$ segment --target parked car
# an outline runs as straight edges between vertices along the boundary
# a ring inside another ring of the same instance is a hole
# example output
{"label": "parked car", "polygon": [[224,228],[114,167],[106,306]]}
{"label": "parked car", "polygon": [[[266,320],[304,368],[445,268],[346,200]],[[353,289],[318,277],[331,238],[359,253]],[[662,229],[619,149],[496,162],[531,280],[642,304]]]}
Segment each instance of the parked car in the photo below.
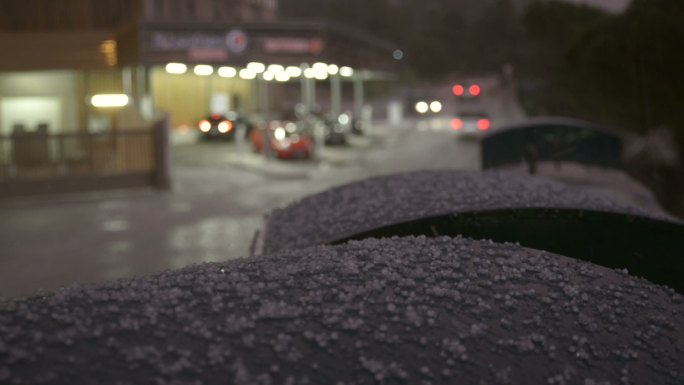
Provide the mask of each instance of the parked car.
{"label": "parked car", "polygon": [[303,117],[302,120],[312,127],[312,132],[316,133],[316,127],[320,125],[322,128],[325,145],[344,145],[348,143],[348,136],[351,132],[351,125],[352,123],[349,115],[345,113],[335,116],[330,114],[317,113],[313,112]]}
{"label": "parked car", "polygon": [[244,135],[243,138],[248,138],[251,132],[254,128],[254,124],[245,117],[235,112],[230,112],[224,115],[222,114],[213,114],[198,122],[198,128],[204,139],[215,139],[234,140],[237,135]]}
{"label": "parked car", "polygon": [[250,139],[255,152],[264,152],[264,130],[269,138],[270,150],[277,158],[284,159],[308,159],[313,156],[314,148],[314,141],[311,133],[296,122],[287,120],[281,121],[273,121],[263,130],[251,130]]}

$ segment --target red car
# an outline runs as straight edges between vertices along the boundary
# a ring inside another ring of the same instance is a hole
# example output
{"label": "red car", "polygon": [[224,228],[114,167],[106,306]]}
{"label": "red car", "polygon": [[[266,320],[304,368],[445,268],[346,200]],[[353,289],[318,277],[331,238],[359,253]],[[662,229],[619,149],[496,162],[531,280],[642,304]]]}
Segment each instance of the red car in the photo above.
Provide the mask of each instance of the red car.
{"label": "red car", "polygon": [[[296,123],[288,121],[273,121],[267,128],[268,135],[270,138],[270,149],[277,158],[284,159],[309,159],[313,156],[314,142],[313,137],[309,134],[298,128]],[[253,148],[255,152],[263,152],[264,140],[262,130],[253,130],[250,136]]]}

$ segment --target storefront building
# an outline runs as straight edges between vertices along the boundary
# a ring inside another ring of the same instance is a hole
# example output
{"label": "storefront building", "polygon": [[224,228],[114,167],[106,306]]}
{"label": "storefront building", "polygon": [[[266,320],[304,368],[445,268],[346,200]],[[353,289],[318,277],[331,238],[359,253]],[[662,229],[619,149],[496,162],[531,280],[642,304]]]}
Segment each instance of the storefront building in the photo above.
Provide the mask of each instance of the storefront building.
{"label": "storefront building", "polygon": [[[163,153],[163,139],[150,128],[162,119],[171,130],[184,131],[195,129],[197,122],[210,114],[235,111],[261,121],[267,121],[300,103],[309,108],[319,107],[328,112],[339,113],[345,101],[353,100],[353,109],[358,112],[363,107],[363,82],[388,78],[396,65],[391,44],[345,28],[315,21],[299,22],[278,20],[276,0],[61,0],[2,0],[0,7],[0,180],[42,177],[54,178],[84,173],[115,175],[138,173],[138,180],[146,180],[158,174]],[[118,135],[105,140],[101,135]]]}
{"label": "storefront building", "polygon": [[[277,0],[192,0],[104,0],[65,0],[59,9],[51,9],[49,0],[6,0],[0,7],[0,41],[0,134],[8,135],[16,129],[33,130],[40,125],[50,132],[95,131],[109,129],[113,126],[137,127],[163,113],[169,113],[173,127],[191,126],[208,113],[235,110],[248,114],[262,113],[264,109],[261,82],[273,83],[269,99],[274,100],[273,92],[299,93],[298,98],[306,102],[312,87],[306,82],[316,82],[327,91],[317,93],[328,105],[338,103],[329,91],[338,82],[351,82],[355,79],[371,79],[379,73],[386,74],[393,70],[392,45],[338,26],[315,22],[290,22],[277,20]],[[125,95],[128,103],[119,107],[99,107],[91,102],[94,95]],[[267,106],[280,108],[277,98]],[[60,13],[83,17],[63,18]]]}

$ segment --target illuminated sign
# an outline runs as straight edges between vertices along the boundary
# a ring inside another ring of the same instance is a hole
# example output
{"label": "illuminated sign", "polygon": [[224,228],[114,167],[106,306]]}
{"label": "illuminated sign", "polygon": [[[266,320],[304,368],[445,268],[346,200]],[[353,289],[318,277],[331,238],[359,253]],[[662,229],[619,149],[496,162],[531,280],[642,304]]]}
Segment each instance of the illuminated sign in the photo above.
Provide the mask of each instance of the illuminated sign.
{"label": "illuminated sign", "polygon": [[263,39],[263,50],[267,53],[277,54],[281,53],[292,54],[318,54],[324,49],[324,43],[322,39],[318,38],[306,39],[308,38],[292,38],[285,37],[281,38],[267,38]]}
{"label": "illuminated sign", "polygon": [[226,50],[231,53],[238,54],[242,53],[248,48],[248,38],[245,32],[238,29],[234,29],[225,34],[212,34],[200,32],[168,32],[156,31],[151,33],[150,38],[150,46],[151,50],[160,52],[177,51],[192,51],[201,56],[204,54],[219,55],[220,50]]}

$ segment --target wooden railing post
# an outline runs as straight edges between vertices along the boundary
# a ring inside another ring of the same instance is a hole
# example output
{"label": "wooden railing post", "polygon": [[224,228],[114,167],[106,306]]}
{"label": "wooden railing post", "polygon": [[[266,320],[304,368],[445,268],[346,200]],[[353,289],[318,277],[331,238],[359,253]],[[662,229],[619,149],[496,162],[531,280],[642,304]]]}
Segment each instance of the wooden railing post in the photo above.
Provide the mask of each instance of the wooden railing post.
{"label": "wooden railing post", "polygon": [[153,135],[155,159],[155,185],[158,189],[167,190],[171,188],[171,160],[169,134],[169,120],[168,115],[155,124],[153,128]]}

